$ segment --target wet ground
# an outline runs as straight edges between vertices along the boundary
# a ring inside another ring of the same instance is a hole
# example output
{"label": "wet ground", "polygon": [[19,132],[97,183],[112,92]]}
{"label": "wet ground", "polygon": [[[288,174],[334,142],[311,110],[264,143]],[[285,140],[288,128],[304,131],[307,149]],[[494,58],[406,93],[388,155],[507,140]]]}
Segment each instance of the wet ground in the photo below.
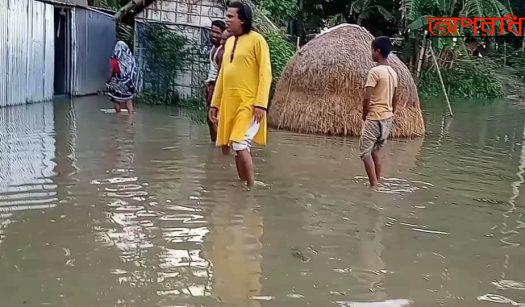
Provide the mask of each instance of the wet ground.
{"label": "wet ground", "polygon": [[392,141],[387,146],[386,184],[376,193],[368,190],[361,163],[357,157],[357,140],[349,138],[310,136],[272,130],[269,147],[254,149],[259,187],[248,193],[236,182],[231,157],[224,157],[209,144],[206,126],[194,123],[177,109],[141,106],[134,117],[112,114],[108,103],[100,96],[0,109],[0,306],[369,306],[433,306],[493,306],[525,304],[525,230],[523,181],[525,162],[524,134],[525,110],[503,102],[490,104],[471,102],[453,105],[457,116],[446,119],[442,102],[425,106],[428,134],[424,139]]}

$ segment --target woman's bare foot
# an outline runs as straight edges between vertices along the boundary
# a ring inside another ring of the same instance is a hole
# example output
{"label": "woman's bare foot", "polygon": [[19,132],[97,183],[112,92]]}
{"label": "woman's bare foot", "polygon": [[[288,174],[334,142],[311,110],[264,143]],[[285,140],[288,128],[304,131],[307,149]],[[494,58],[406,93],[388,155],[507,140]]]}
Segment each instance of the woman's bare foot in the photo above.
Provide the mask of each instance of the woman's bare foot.
{"label": "woman's bare foot", "polygon": [[132,102],[131,100],[126,102],[126,106],[128,111],[128,114],[133,114],[134,112],[133,100]]}

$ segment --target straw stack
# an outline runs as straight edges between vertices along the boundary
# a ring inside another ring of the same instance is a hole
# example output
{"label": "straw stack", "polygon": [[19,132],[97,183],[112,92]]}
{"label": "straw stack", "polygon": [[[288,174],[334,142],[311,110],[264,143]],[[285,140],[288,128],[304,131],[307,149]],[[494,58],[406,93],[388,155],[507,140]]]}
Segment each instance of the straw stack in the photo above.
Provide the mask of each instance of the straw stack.
{"label": "straw stack", "polygon": [[[359,26],[345,24],[332,29],[309,42],[291,59],[277,85],[276,90],[269,112],[269,122],[272,127],[303,133],[337,135],[359,136],[362,128],[362,102],[364,95],[364,86],[368,72],[375,64],[371,58],[371,43],[374,38],[367,30]],[[389,57],[390,64],[399,76],[399,94],[398,107],[395,116],[395,128],[391,137],[417,137],[425,134],[425,129],[416,86],[411,74],[405,64],[393,53]]]}

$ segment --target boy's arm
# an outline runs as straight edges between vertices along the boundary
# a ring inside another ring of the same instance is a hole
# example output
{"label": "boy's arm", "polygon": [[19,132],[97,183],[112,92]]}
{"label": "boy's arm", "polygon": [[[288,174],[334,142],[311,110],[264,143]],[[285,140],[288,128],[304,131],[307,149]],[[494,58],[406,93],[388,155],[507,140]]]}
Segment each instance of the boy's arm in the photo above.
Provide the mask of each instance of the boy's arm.
{"label": "boy's arm", "polygon": [[365,96],[363,100],[363,112],[362,117],[363,121],[366,120],[367,115],[371,96],[373,92],[374,87],[368,86],[365,89]]}
{"label": "boy's arm", "polygon": [[392,105],[393,113],[395,114],[397,107],[399,96],[398,98],[399,92],[398,87],[395,87],[394,90],[394,94],[392,100]]}
{"label": "boy's arm", "polygon": [[363,121],[366,120],[367,115],[369,110],[369,105],[371,97],[373,93],[374,89],[377,84],[377,77],[375,72],[373,69],[369,71],[366,82],[365,87],[365,93],[363,101],[363,112],[362,117]]}
{"label": "boy's arm", "polygon": [[392,109],[394,114],[395,114],[399,100],[399,93],[400,95],[398,80],[398,76],[396,72],[394,80],[394,91],[392,99]]}

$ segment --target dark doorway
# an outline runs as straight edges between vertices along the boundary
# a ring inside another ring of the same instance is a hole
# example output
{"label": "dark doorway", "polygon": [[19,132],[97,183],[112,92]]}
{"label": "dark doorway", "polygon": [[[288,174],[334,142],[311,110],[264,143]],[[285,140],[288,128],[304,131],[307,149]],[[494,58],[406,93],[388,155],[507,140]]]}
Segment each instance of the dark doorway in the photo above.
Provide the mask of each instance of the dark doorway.
{"label": "dark doorway", "polygon": [[55,8],[54,15],[55,30],[54,34],[55,38],[55,64],[54,87],[54,95],[63,95],[71,93],[70,87],[71,81],[70,75],[71,61],[71,45],[70,18],[71,14],[70,10],[63,8]]}

